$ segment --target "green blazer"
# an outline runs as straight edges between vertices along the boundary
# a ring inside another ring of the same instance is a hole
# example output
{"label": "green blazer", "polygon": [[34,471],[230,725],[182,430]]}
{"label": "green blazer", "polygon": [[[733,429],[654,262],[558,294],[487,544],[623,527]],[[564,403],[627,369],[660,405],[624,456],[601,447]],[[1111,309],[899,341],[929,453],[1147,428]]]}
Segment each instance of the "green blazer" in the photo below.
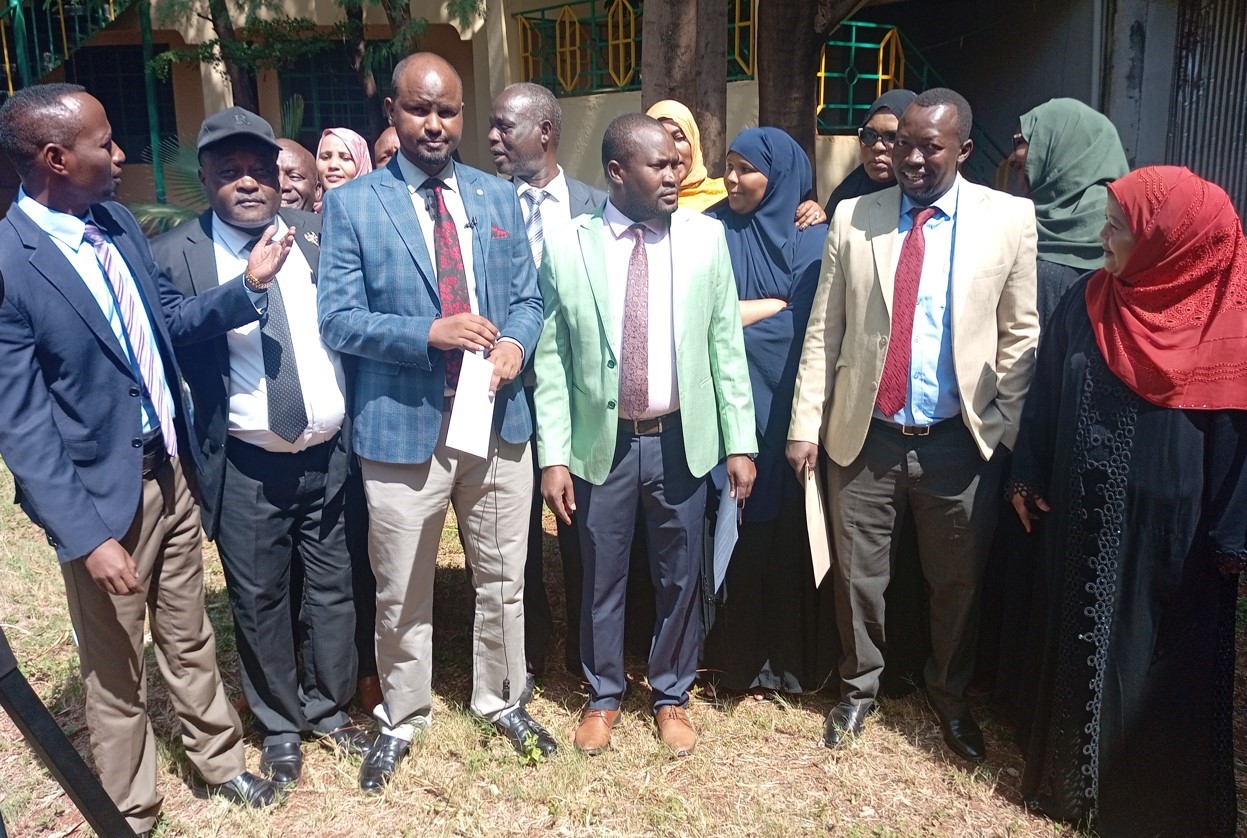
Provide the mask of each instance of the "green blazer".
{"label": "green blazer", "polygon": [[[600,208],[574,219],[567,230],[547,235],[539,281],[544,303],[545,325],[534,356],[538,457],[541,466],[566,465],[574,475],[596,485],[603,483],[611,470],[619,425],[620,348],[614,344],[603,240],[608,235]],[[754,412],[736,286],[722,228],[717,220],[686,210],[677,210],[670,222],[677,386],[687,464],[694,477],[706,474],[728,454],[757,453]]]}

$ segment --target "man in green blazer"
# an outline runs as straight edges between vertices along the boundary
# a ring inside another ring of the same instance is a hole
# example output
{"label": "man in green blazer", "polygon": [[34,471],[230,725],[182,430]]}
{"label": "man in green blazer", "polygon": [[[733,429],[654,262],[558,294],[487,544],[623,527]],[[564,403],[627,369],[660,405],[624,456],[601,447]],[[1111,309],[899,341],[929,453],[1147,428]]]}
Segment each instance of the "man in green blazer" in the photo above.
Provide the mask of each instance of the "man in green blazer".
{"label": "man in green blazer", "polygon": [[538,458],[542,469],[542,495],[564,523],[577,515],[584,569],[584,603],[580,628],[582,664],[591,695],[574,737],[578,749],[593,755],[608,747],[624,690],[624,605],[635,509],[640,502],[646,523],[657,612],[648,672],[659,735],[678,757],[692,752],[697,737],[685,710],[696,670],[701,631],[698,604],[707,472],[726,457],[729,482],[738,504],[752,491],[757,440],[738,302],[723,231],[717,220],[676,209],[678,153],[660,123],[641,114],[625,114],[608,125],[601,150],[610,195],[605,205],[546,238],[540,278],[546,321],[535,356]]}

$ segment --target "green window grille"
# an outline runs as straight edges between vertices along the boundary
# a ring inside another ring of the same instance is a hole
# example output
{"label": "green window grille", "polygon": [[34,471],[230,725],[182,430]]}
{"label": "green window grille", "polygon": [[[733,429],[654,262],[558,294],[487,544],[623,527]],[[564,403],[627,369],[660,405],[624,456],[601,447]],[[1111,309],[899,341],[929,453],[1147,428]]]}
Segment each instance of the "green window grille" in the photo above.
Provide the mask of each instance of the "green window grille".
{"label": "green window grille", "polygon": [[[143,94],[145,82],[142,49],[140,45],[85,46],[74,52],[65,63],[65,81],[82,85],[101,102],[108,116],[114,139],[126,154],[128,163],[138,163],[149,158],[151,137],[146,98]],[[155,111],[158,122],[158,134],[162,137],[176,137],[176,112],[172,80],[155,78]],[[167,50],[168,45],[157,44],[152,48],[158,53]]]}
{"label": "green window grille", "polygon": [[[301,59],[280,71],[280,96],[283,102],[296,94],[303,96],[304,114],[297,140],[306,147],[314,151],[324,128],[345,127],[360,133],[371,143],[376,138],[369,136],[368,104],[362,96],[359,79],[351,66],[347,47],[335,47]],[[388,58],[374,62],[373,71],[380,92],[388,90],[395,60]]]}

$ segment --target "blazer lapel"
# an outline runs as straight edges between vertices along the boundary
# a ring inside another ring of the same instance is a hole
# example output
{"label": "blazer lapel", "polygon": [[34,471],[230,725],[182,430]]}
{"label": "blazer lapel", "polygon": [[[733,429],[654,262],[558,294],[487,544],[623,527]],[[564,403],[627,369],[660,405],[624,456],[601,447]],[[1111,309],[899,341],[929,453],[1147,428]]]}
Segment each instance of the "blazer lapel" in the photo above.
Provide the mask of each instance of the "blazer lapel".
{"label": "blazer lapel", "polygon": [[705,247],[699,248],[690,239],[689,246],[683,246],[683,236],[687,235],[688,221],[688,213],[678,210],[671,216],[669,232],[671,256],[672,307],[673,315],[674,344],[678,355],[686,324],[691,318],[686,317],[690,285],[695,275],[701,276],[695,263],[695,257],[702,257],[706,252]]}
{"label": "blazer lapel", "polygon": [[455,176],[472,232],[473,262],[477,300],[479,312],[494,322],[500,322],[501,316],[497,321],[489,315],[494,313],[490,304],[487,262],[487,250],[492,231],[489,208],[486,203],[483,189],[479,187],[475,174],[465,166],[455,165]]}
{"label": "blazer lapel", "polygon": [[6,216],[13,222],[26,246],[33,249],[29,259],[31,265],[60,293],[83,320],[104,347],[124,369],[129,370],[130,366],[118,341],[99,306],[76,271],[53,240],[41,229],[15,204]]}
{"label": "blazer lapel", "polygon": [[610,295],[602,237],[606,235],[601,213],[595,211],[582,222],[577,231],[581,252],[590,291],[594,300],[599,319],[613,361],[617,359],[619,348],[613,345],[614,335]]}
{"label": "blazer lapel", "polygon": [[[199,216],[198,224],[188,225],[187,242],[182,254],[186,264],[186,274],[193,291],[197,295],[218,286],[220,282],[212,233],[213,212],[209,210]],[[229,393],[230,379],[230,363],[227,336],[223,334],[211,340],[225,391]]]}
{"label": "blazer lapel", "polygon": [[393,160],[385,167],[383,176],[371,180],[371,184],[385,212],[392,222],[426,283],[432,292],[434,300],[439,298],[436,273],[432,258],[426,246],[420,224],[412,204],[408,186],[401,176],[397,161]]}
{"label": "blazer lapel", "polygon": [[[309,238],[309,230],[296,230],[296,243],[309,266],[311,271],[311,281],[313,285],[317,284],[320,253],[318,241],[319,237]],[[284,222],[290,227],[299,227],[291,219],[287,218],[279,212]]]}
{"label": "blazer lapel", "polygon": [[897,187],[877,193],[873,198],[865,198],[861,200],[872,200],[867,218],[867,235],[871,242],[875,266],[875,273],[890,321],[891,316],[894,292],[894,250],[898,236],[898,224],[900,204],[900,192]]}
{"label": "blazer lapel", "polygon": [[991,228],[980,220],[986,196],[963,181],[960,187],[954,233],[953,255],[951,275],[951,291],[952,321],[954,325],[959,321],[965,306],[966,297],[970,290],[979,264],[978,258],[984,251],[973,246],[969,240],[961,240],[957,233],[962,230],[978,230]]}

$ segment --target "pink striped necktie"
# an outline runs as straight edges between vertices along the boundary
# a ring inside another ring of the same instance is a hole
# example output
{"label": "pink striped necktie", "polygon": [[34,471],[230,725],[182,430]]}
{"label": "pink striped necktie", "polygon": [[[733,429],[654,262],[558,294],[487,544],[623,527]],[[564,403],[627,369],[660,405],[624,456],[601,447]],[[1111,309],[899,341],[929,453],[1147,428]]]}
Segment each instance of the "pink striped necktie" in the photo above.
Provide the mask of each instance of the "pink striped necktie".
{"label": "pink striped necktie", "polygon": [[84,230],[84,239],[92,245],[96,256],[111,286],[134,359],[162,430],[166,449],[170,457],[177,457],[177,443],[172,411],[172,400],[168,395],[163,366],[136,284],[126,268],[108,245],[108,241],[101,229],[92,223],[87,223]]}

